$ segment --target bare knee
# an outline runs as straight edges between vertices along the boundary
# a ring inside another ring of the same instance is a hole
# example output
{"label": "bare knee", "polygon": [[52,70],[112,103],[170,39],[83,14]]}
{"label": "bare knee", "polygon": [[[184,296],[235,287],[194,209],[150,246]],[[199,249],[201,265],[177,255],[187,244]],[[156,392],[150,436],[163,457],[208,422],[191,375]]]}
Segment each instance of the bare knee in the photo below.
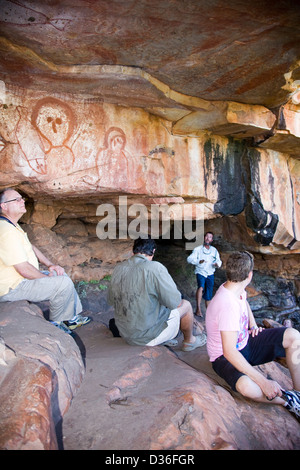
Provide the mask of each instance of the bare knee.
{"label": "bare knee", "polygon": [[293,328],[287,328],[284,333],[283,338],[283,347],[286,349],[291,348],[291,347],[296,349],[296,348],[300,347],[300,332]]}
{"label": "bare knee", "polygon": [[188,301],[184,299],[183,298],[181,305],[176,309],[179,311],[181,319],[184,316],[188,315],[193,316],[193,312],[191,303]]}
{"label": "bare knee", "polygon": [[243,374],[238,380],[236,384],[236,390],[242,395],[247,398],[250,398],[255,401],[260,401],[262,394],[260,387],[247,376]]}

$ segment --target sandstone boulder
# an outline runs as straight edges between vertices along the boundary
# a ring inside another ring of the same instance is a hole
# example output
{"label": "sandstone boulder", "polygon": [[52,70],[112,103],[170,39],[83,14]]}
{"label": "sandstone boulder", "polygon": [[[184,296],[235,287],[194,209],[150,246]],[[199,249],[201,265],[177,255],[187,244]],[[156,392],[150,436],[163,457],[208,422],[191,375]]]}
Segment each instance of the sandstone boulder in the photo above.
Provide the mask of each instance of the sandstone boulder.
{"label": "sandstone boulder", "polygon": [[[216,376],[209,363],[205,346],[188,354],[180,350],[181,336],[178,347],[171,349],[161,346],[153,348],[128,346],[122,338],[115,338],[101,320],[102,313],[93,314],[93,322],[76,331],[76,339],[84,358],[86,371],[84,377],[82,359],[74,339],[54,327],[42,318],[40,309],[25,302],[2,305],[0,316],[2,340],[1,345],[0,370],[1,374],[0,443],[2,449],[48,449],[159,450],[240,449],[300,449],[298,429],[300,425],[289,412],[280,406],[257,404],[244,399],[232,392],[224,382]],[[259,368],[263,373],[275,379],[285,388],[291,388],[290,377],[284,367],[274,362]],[[58,432],[62,418],[63,441]]]}
{"label": "sandstone boulder", "polygon": [[[190,353],[184,353],[178,347],[171,350],[163,346],[153,348],[129,346],[123,339],[112,337],[104,325],[91,323],[77,333],[86,345],[86,375],[82,385],[63,421],[64,447],[68,451],[74,449],[105,450],[171,450],[246,449],[300,449],[299,425],[296,419],[287,411],[281,407],[253,403],[230,391],[223,381],[216,376],[209,363],[205,346]],[[284,387],[290,387],[291,383],[284,367],[274,363],[263,366],[262,371],[277,380]]]}
{"label": "sandstone boulder", "polygon": [[83,361],[78,347],[73,338],[63,332],[45,320],[39,307],[24,301],[0,303],[1,348],[0,379],[1,383],[0,402],[0,449],[57,449],[58,445],[55,431],[55,427],[66,412],[83,379],[84,373]]}

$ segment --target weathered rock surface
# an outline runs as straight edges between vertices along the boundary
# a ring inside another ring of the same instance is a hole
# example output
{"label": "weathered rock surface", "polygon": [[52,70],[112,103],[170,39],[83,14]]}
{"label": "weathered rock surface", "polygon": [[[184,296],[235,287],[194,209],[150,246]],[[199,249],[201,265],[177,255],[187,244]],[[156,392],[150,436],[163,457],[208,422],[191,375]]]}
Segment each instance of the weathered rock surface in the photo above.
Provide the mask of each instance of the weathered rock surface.
{"label": "weathered rock surface", "polygon": [[181,198],[182,207],[193,202],[200,207],[202,220],[244,214],[243,222],[254,249],[264,253],[299,252],[300,235],[299,204],[299,43],[298,38],[299,8],[290,2],[278,5],[268,1],[252,2],[250,11],[241,1],[221,2],[190,2],[185,8],[180,1],[141,2],[129,5],[99,0],[88,5],[81,0],[60,2],[60,6],[33,1],[30,5],[3,0],[1,24],[0,93],[0,187],[15,186],[33,199],[32,221],[52,228],[61,223],[62,211],[53,201],[60,201],[67,208],[75,202],[90,206],[95,224],[97,204],[105,203],[115,204],[116,195],[129,194],[132,202],[145,204],[145,198]]}
{"label": "weathered rock surface", "polygon": [[[59,234],[72,218],[81,218],[77,221],[76,234],[86,236],[89,227],[79,226],[81,222],[95,225],[105,218],[105,204],[111,204],[115,209],[118,218],[118,195],[128,195],[127,205],[135,208],[130,215],[133,219],[137,211],[135,204],[142,204],[146,209],[146,217],[151,221],[153,204],[179,205],[179,215],[170,218],[182,220],[185,208],[192,204],[198,209],[197,219],[207,220],[244,214],[244,218],[240,218],[256,251],[271,253],[298,253],[300,240],[299,197],[299,163],[296,155],[291,155],[268,148],[252,147],[247,139],[209,133],[200,129],[195,137],[188,129],[180,136],[174,134],[171,128],[172,123],[141,109],[120,107],[110,104],[83,103],[46,96],[39,99],[23,91],[20,96],[12,93],[8,94],[9,106],[2,105],[0,116],[0,133],[3,144],[1,149],[0,187],[15,186],[31,199],[31,213],[25,220],[31,223],[40,224]],[[298,125],[300,113],[294,112],[294,126]],[[255,111],[244,112],[246,122]]]}
{"label": "weathered rock surface", "polygon": [[[82,385],[63,421],[64,449],[142,450],[170,450],[247,449],[300,449],[299,424],[291,414],[281,407],[251,403],[232,393],[214,373],[209,363],[205,347],[190,353],[183,353],[178,347],[171,350],[162,346],[153,348],[128,346],[121,338],[113,338],[104,326],[91,323],[78,331],[82,342],[86,344],[86,375]],[[262,371],[280,382],[283,387],[290,387],[290,380],[282,366],[272,363],[262,367]]]}
{"label": "weathered rock surface", "polygon": [[[74,339],[54,327],[41,317],[41,310],[36,306],[23,302],[0,304],[1,349],[0,362],[1,381],[0,430],[0,447],[4,449],[53,449],[154,450],[183,449],[187,450],[210,449],[300,449],[299,424],[291,414],[281,407],[252,403],[231,392],[226,384],[213,372],[204,347],[190,353],[181,352],[180,345],[172,350],[165,347],[148,348],[128,346],[121,338],[114,338],[106,325],[114,313],[105,300],[105,285],[110,281],[103,281],[103,290],[96,292],[96,285],[90,284],[90,290],[95,286],[95,302],[91,305],[93,322],[75,331]],[[259,368],[267,375],[275,379],[285,388],[291,388],[291,381],[286,368],[276,363],[271,363]],[[85,291],[78,289],[84,304],[92,298],[88,284]]]}
{"label": "weathered rock surface", "polygon": [[0,399],[0,448],[4,449],[27,450],[25,449],[40,450],[58,449],[55,427],[67,410],[82,381],[84,374],[84,367],[81,355],[77,345],[73,339],[44,319],[40,308],[27,302],[0,303],[0,380],[1,384]]}
{"label": "weathered rock surface", "polygon": [[[32,241],[55,262],[63,265],[74,281],[82,282],[100,280],[111,273],[115,263],[129,256],[132,242],[127,236],[99,239],[98,224],[105,219],[105,206],[115,209],[116,228],[120,229],[120,196],[132,210],[127,214],[126,225],[133,221],[141,204],[146,208],[145,218],[150,222],[152,207],[164,204],[173,207],[172,223],[182,219],[185,208],[193,205],[192,218],[204,221],[207,229],[213,230],[224,263],[231,250],[246,249],[255,254],[255,264],[259,279],[251,287],[251,303],[259,318],[266,316],[280,321],[288,316],[299,326],[300,186],[300,146],[299,47],[298,28],[300,17],[297,2],[251,1],[251,9],[239,0],[220,2],[168,0],[131,2],[105,1],[18,2],[1,0],[0,74],[0,189],[12,186],[28,197],[28,211],[22,222]],[[136,445],[163,448],[170,446],[201,446],[205,448],[259,448],[296,447],[295,437],[278,442],[273,434],[273,419],[278,422],[278,437],[286,425],[284,410],[276,410],[268,431],[260,440],[251,434],[263,425],[244,403],[236,405],[236,401],[193,369],[187,368],[165,349],[151,351],[131,349],[108,337],[100,327],[103,344],[99,346],[106,369],[105,342],[121,348],[125,362],[141,364],[140,379],[132,378],[138,387],[129,393],[122,378],[127,369],[113,371],[115,383],[120,384],[120,403],[128,399],[129,407],[113,406],[141,414],[145,411],[155,430],[157,422],[150,412],[151,404],[163,419],[162,430],[156,431],[153,440],[139,441]],[[0,367],[12,371],[2,380],[8,391],[23,369],[31,377],[21,376],[19,388],[26,387],[26,396],[31,396],[33,374],[43,398],[32,392],[33,402],[40,401],[39,415],[46,424],[30,435],[17,419],[15,437],[6,445],[17,448],[52,448],[56,446],[51,419],[54,394],[58,404],[53,415],[63,415],[80,381],[81,368],[78,351],[71,354],[65,366],[65,350],[53,329],[30,308],[15,325],[7,312],[4,341],[7,346]],[[170,400],[171,414],[161,403],[161,397],[169,397],[166,382],[159,383],[151,398],[146,389],[149,380],[158,376],[160,362],[164,369],[179,367],[188,382],[177,376]],[[191,383],[212,393],[216,410],[225,407],[228,417],[211,419],[211,413]],[[99,407],[103,417],[108,411],[114,419],[110,400],[108,390]],[[89,447],[107,445],[95,422],[96,435],[88,443]],[[35,327],[26,333],[28,341],[23,344],[24,320],[28,316]],[[259,407],[266,424],[272,411]],[[208,438],[204,430],[203,415],[208,416]],[[20,399],[18,413],[30,405]],[[268,275],[279,279],[268,283]],[[176,268],[186,272],[182,262]],[[41,344],[40,327],[45,336]],[[160,225],[157,236],[164,232]]]}
{"label": "weathered rock surface", "polygon": [[29,3],[2,0],[1,37],[1,53],[0,70],[4,80],[13,86],[29,86],[37,92],[46,89],[50,93],[71,93],[87,98],[122,103],[129,107],[135,105],[173,111],[180,111],[177,101],[182,94],[186,101],[192,102],[191,97],[197,97],[200,102],[225,100],[276,107],[285,102],[292,88],[293,82],[299,78],[299,44],[298,38],[299,10],[297,2],[277,2],[252,0],[250,9],[246,3],[235,0],[229,2],[201,1],[184,3],[180,0],[141,0],[137,3],[99,0],[89,3],[82,0],[63,1],[58,4],[34,0]]}

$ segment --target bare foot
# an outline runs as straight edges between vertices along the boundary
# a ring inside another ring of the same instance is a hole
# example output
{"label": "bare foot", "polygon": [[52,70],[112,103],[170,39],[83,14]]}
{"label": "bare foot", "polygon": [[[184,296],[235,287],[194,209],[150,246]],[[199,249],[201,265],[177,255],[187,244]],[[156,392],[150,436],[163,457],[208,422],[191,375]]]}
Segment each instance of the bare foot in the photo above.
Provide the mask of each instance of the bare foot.
{"label": "bare foot", "polygon": [[198,309],[195,313],[195,316],[203,317],[203,315],[201,311],[199,310]]}
{"label": "bare foot", "polygon": [[196,320],[194,320],[193,325],[193,335],[196,336],[197,336],[203,333],[204,329],[203,325],[201,324]]}

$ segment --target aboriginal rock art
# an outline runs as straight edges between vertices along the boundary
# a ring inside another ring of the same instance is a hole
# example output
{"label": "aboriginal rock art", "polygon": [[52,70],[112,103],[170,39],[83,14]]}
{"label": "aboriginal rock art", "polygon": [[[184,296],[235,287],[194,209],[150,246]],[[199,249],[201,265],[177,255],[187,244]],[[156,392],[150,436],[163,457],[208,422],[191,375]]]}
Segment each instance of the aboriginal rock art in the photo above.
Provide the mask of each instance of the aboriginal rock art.
{"label": "aboriginal rock art", "polygon": [[174,158],[175,153],[173,150],[162,145],[158,145],[152,149],[146,157],[144,157],[144,165],[145,171],[147,175],[146,186],[147,191],[150,194],[159,194],[163,191],[172,183],[175,177]]}
{"label": "aboriginal rock art", "polygon": [[[71,183],[73,187],[87,188],[102,192],[120,191],[137,193],[162,194],[168,189],[173,194],[173,185],[176,178],[174,150],[162,143],[153,147],[153,136],[149,136],[146,128],[134,127],[128,137],[121,127],[102,125],[101,130],[96,126],[92,129],[93,123],[86,113],[84,108],[77,109],[79,116],[75,115],[75,111],[68,103],[53,97],[45,97],[35,102],[31,107],[28,103],[15,106],[11,132],[12,138],[10,142],[17,146],[14,154],[23,173],[30,177],[37,178],[50,188],[66,189]],[[97,124],[104,123],[108,116],[101,110],[103,116],[99,115],[95,116]],[[0,134],[0,153],[6,148],[6,141]],[[155,131],[162,142],[164,141],[164,131],[158,127]]]}
{"label": "aboriginal rock art", "polygon": [[64,102],[54,98],[45,98],[37,102],[32,112],[31,121],[32,125],[40,136],[44,146],[46,171],[48,176],[53,177],[69,174],[73,169],[75,161],[75,157],[73,152],[68,143],[73,133],[75,125],[75,117],[71,107]]}
{"label": "aboriginal rock art", "polygon": [[126,136],[123,130],[118,127],[111,127],[105,132],[104,145],[99,151],[96,158],[96,163],[98,174],[98,180],[97,184],[101,187],[106,188],[115,188],[123,190],[134,189],[138,189],[141,173],[141,165],[137,158],[136,158],[127,151],[126,146]]}
{"label": "aboriginal rock art", "polygon": [[29,113],[28,109],[22,106],[17,106],[17,110],[18,118],[15,130],[16,137],[18,142],[21,153],[22,158],[26,161],[30,168],[33,172],[41,175],[45,175],[47,171],[46,165],[45,154],[41,137],[34,129],[31,124],[31,117]]}
{"label": "aboriginal rock art", "polygon": [[75,122],[75,117],[73,112],[69,105],[60,100],[51,97],[47,97],[38,101],[35,105],[31,113],[26,107],[17,106],[18,118],[15,132],[23,157],[27,162],[30,168],[35,172],[42,175],[46,175],[50,178],[68,174],[73,168],[75,160],[74,154],[68,143],[73,133]]}

